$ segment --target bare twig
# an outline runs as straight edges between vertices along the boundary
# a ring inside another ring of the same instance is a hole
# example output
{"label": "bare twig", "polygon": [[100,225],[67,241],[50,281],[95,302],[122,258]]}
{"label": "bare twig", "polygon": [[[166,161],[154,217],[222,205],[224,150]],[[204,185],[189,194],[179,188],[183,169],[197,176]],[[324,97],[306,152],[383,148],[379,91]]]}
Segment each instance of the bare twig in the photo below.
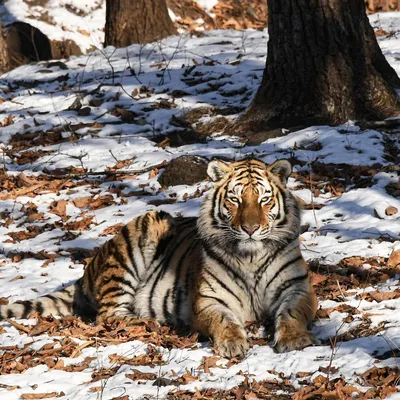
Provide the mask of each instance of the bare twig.
{"label": "bare twig", "polygon": [[146,167],[142,169],[134,170],[128,170],[110,171],[88,172],[77,173],[65,174],[55,174],[47,173],[46,175],[50,177],[54,177],[56,179],[64,178],[72,179],[81,178],[87,176],[99,176],[104,175],[108,177],[112,176],[125,175],[134,175],[143,173],[148,172],[154,169],[165,168],[168,164],[165,160],[161,163],[157,164]]}

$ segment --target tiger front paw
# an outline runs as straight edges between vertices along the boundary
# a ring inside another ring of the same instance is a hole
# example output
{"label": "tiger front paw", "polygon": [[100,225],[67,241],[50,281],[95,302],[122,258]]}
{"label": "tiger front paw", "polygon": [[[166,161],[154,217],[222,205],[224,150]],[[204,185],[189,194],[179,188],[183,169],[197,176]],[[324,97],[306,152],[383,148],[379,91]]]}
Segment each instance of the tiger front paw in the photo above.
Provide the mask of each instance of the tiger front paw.
{"label": "tiger front paw", "polygon": [[220,334],[216,335],[214,338],[214,342],[215,346],[219,353],[222,357],[231,358],[235,357],[242,358],[246,353],[249,347],[247,339],[246,333],[243,328],[239,326],[234,324],[230,324],[223,329]]}
{"label": "tiger front paw", "polygon": [[275,350],[279,353],[287,352],[295,350],[301,350],[315,343],[316,341],[314,335],[310,332],[306,331],[297,334],[283,335],[285,334],[279,335],[278,333],[275,343]]}

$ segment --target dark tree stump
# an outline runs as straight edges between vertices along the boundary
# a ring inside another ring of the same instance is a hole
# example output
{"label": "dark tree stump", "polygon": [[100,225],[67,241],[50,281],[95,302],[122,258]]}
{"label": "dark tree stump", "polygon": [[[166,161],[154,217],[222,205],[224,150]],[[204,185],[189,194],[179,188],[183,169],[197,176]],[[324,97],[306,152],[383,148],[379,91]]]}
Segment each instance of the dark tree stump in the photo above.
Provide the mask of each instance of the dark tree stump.
{"label": "dark tree stump", "polygon": [[52,54],[50,41],[46,35],[42,33],[39,29],[27,23],[18,21],[7,26],[7,32],[6,39],[9,63],[10,69],[32,62],[34,62],[53,59]]}
{"label": "dark tree stump", "polygon": [[233,131],[240,132],[252,132],[280,127],[304,126],[314,124],[338,124],[350,120],[381,119],[398,114],[400,110],[394,87],[400,87],[400,80],[381,52],[373,30],[368,21],[363,0],[268,0],[269,18],[269,39],[267,61],[261,85],[254,99]]}
{"label": "dark tree stump", "polygon": [[164,38],[170,35],[176,34],[176,30],[169,16],[167,6],[165,0],[106,0],[105,46],[111,45],[117,47],[125,47],[135,43],[144,44]]}

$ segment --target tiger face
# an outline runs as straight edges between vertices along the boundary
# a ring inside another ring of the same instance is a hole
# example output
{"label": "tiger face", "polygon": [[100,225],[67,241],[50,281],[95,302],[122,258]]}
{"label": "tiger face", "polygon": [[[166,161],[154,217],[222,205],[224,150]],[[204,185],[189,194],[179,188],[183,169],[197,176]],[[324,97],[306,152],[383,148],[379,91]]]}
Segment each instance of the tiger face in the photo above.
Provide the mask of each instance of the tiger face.
{"label": "tiger face", "polygon": [[215,230],[219,230],[225,239],[226,244],[232,244],[247,251],[257,250],[261,242],[268,239],[280,241],[290,229],[290,225],[293,225],[293,216],[289,215],[288,205],[291,205],[290,210],[296,214],[297,204],[293,197],[286,188],[286,183],[291,171],[290,163],[286,160],[280,160],[269,166],[258,160],[252,159],[232,163],[228,165],[221,161],[212,161],[208,167],[208,174],[215,183],[213,191],[209,199],[210,216],[213,218],[214,236],[219,236]]}

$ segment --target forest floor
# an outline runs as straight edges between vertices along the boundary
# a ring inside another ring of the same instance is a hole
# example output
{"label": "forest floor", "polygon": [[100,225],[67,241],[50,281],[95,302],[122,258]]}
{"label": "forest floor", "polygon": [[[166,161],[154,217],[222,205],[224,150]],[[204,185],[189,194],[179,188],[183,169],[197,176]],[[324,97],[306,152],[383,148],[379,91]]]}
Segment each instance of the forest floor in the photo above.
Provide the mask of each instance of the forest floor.
{"label": "forest floor", "polygon": [[[220,132],[227,119],[234,119],[247,106],[262,80],[268,36],[265,31],[211,31],[199,36],[180,35],[152,44],[115,50],[111,48],[68,60],[25,65],[0,77],[0,136],[2,155],[0,165],[0,303],[33,298],[55,291],[79,279],[93,252],[133,218],[151,209],[165,210],[173,215],[197,216],[203,194],[212,186],[208,180],[185,186],[186,170],[172,186],[162,186],[158,180],[167,165],[182,154],[236,160],[252,155],[268,163],[280,158],[289,158],[294,171],[287,184],[303,205],[301,249],[311,268],[320,308],[312,328],[320,344],[302,350],[276,355],[267,332],[251,323],[248,327],[251,348],[244,360],[226,360],[215,354],[209,342],[199,342],[196,335],[181,337],[167,327],[157,329],[151,324],[133,329],[117,326],[94,326],[73,318],[35,318],[0,323],[0,398],[5,400],[53,398],[82,399],[243,399],[260,398],[283,399],[314,399],[381,398],[400,399],[400,373],[398,367],[400,339],[400,242],[399,131],[363,130],[351,121],[341,127],[314,126],[256,145]],[[387,13],[370,17],[385,56],[397,72],[400,68],[400,14]]]}

